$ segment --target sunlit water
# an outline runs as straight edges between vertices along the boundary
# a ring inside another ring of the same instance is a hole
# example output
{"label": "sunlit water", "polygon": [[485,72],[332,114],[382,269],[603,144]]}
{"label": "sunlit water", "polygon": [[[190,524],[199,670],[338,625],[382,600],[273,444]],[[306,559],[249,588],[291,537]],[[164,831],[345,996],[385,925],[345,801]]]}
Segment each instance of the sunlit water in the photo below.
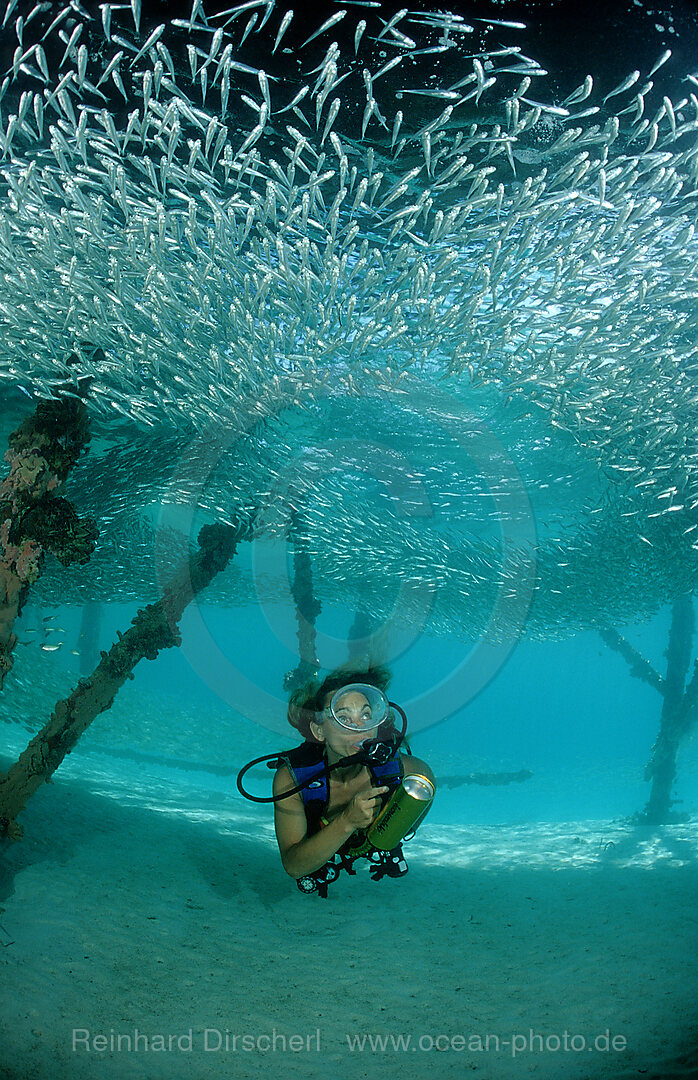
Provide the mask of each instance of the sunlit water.
{"label": "sunlit water", "polygon": [[[64,1046],[80,1002],[98,979],[106,1028],[131,1012],[144,940],[128,929],[131,908],[172,927],[148,949],[184,982],[200,969],[174,944],[184,924],[166,906],[185,901],[214,939],[200,945],[222,988],[200,993],[202,1026],[222,993],[252,1025],[289,989],[268,974],[282,944],[297,976],[284,1009],[329,1008],[334,1025],[351,1008],[364,1029],[374,1022],[375,985],[334,1003],[332,986],[309,985],[300,943],[288,929],[311,921],[279,863],[270,808],[243,802],[234,780],[245,761],[295,743],[285,717],[284,677],[298,665],[297,613],[292,594],[294,553],[307,547],[320,606],[315,643],[322,670],[369,655],[392,668],[391,696],[407,710],[411,745],[442,781],[430,816],[409,847],[410,876],[384,899],[363,874],[338,881],[317,947],[317,968],[351,974],[336,943],[348,927],[366,971],[376,962],[358,916],[348,910],[357,895],[386,939],[412,942],[433,1026],[455,1009],[447,989],[467,976],[474,1005],[511,1028],[511,980],[534,1023],[566,995],[556,964],[573,937],[560,897],[601,920],[579,934],[580,964],[596,962],[571,1013],[605,1026],[609,1000],[638,1001],[638,957],[652,956],[657,1032],[634,1034],[633,1076],[677,1055],[691,1029],[689,976],[678,971],[675,940],[693,950],[685,890],[696,861],[698,747],[691,731],[680,746],[674,808],[687,820],[650,831],[633,823],[650,795],[644,773],[658,732],[662,699],[597,632],[614,627],[664,676],[673,597],[694,590],[696,506],[695,385],[698,26],[692,6],[481,4],[451,20],[429,3],[399,15],[398,4],[300,7],[282,34],[285,7],[257,5],[235,14],[212,55],[216,10],[144,3],[74,6],[31,53],[61,5],[8,4],[0,45],[8,82],[2,92],[0,432],[3,441],[42,396],[88,376],[93,438],[65,493],[100,525],[100,542],[89,565],[64,569],[49,559],[15,628],[20,640],[0,701],[8,765],[144,603],[154,601],[207,522],[246,523],[252,531],[230,566],[183,615],[181,647],[142,664],[27,811],[24,844],[4,851],[8,909],[1,926],[13,979],[34,994],[31,1049],[20,1018],[6,1062],[19,1076],[88,1075]],[[247,998],[214,953],[220,940],[254,945]],[[546,899],[509,954],[505,929],[520,907],[516,880]],[[162,1024],[179,1011],[156,976],[137,1000]],[[71,989],[69,977],[93,946],[103,950],[101,968]],[[623,907],[629,880],[651,898],[653,921]],[[36,1019],[58,978],[58,1012],[47,1011],[55,1054]],[[53,875],[59,895],[82,894],[72,923],[69,904],[43,907]],[[143,873],[121,907],[99,892]],[[475,969],[458,950],[466,932],[483,951]],[[407,983],[401,957],[386,956],[393,985]],[[271,774],[262,766],[248,780],[257,793],[268,792]],[[35,899],[35,920],[22,940],[19,916]],[[492,968],[478,928],[491,915]],[[304,38],[343,9],[348,13],[304,46]],[[542,1080],[563,1076],[549,1060],[535,1063]],[[396,1015],[418,1023],[406,997]],[[335,1053],[329,1066],[347,1070],[347,1054]]]}

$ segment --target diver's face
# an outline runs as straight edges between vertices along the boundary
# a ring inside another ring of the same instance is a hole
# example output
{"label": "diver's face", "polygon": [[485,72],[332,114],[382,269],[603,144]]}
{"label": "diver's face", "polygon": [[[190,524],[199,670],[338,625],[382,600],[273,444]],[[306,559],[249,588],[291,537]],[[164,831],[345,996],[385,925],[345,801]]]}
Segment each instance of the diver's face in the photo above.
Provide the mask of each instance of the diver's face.
{"label": "diver's face", "polygon": [[334,713],[330,715],[337,726],[364,732],[372,727],[372,715],[370,703],[365,695],[355,689],[346,692],[335,701]]}
{"label": "diver's face", "polygon": [[319,726],[327,746],[340,757],[355,753],[365,740],[375,738],[378,729],[376,725],[372,725],[371,707],[367,698],[359,691],[348,691],[335,702],[335,712],[341,723],[333,716],[330,706],[333,695],[328,693],[323,704],[322,722]]}

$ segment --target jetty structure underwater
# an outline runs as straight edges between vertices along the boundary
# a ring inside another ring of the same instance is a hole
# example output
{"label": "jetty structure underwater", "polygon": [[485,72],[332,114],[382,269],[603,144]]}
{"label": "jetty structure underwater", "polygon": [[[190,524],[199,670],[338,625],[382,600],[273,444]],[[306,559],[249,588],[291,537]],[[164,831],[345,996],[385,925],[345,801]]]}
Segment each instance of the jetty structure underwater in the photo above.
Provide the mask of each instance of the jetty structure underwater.
{"label": "jetty structure underwater", "polygon": [[[146,3],[45,5],[9,0],[2,15],[0,105],[0,337],[0,380],[11,470],[0,491],[3,603],[0,625],[0,676],[9,681],[16,615],[27,587],[43,603],[147,602],[145,612],[54,713],[51,727],[0,784],[0,816],[9,835],[31,782],[51,771],[140,658],[176,642],[176,618],[201,587],[210,603],[275,605],[287,599],[286,545],[296,561],[301,676],[316,664],[311,625],[325,600],[371,615],[370,634],[381,628],[456,638],[476,655],[458,705],[478,691],[522,637],[555,639],[593,628],[664,695],[660,734],[650,766],[649,824],[669,820],[677,745],[696,721],[696,676],[689,673],[697,567],[698,75],[679,69],[666,45],[609,84],[606,68],[566,87],[564,70],[550,73],[518,43],[525,24],[502,16],[368,2],[331,5],[314,19],[269,0],[226,6],[195,0],[158,21]],[[649,616],[669,601],[675,604],[666,677],[648,671],[612,627]],[[276,539],[284,554],[255,574],[230,560],[239,540]],[[431,696],[431,723],[454,711],[456,698]],[[37,574],[45,550],[60,559]],[[300,586],[312,566],[312,594]]]}

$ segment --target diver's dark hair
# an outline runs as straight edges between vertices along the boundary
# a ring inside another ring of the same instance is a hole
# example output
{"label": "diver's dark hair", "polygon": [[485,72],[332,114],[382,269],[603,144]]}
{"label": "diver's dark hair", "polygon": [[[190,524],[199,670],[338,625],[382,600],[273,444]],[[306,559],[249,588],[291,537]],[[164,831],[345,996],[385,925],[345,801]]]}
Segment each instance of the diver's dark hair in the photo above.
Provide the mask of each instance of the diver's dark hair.
{"label": "diver's dark hair", "polygon": [[386,694],[392,675],[386,667],[375,665],[366,668],[358,668],[344,667],[336,669],[325,677],[322,682],[314,679],[293,691],[290,696],[287,716],[289,723],[301,733],[306,740],[314,740],[310,725],[322,710],[326,697],[347,684],[357,682],[375,686]]}

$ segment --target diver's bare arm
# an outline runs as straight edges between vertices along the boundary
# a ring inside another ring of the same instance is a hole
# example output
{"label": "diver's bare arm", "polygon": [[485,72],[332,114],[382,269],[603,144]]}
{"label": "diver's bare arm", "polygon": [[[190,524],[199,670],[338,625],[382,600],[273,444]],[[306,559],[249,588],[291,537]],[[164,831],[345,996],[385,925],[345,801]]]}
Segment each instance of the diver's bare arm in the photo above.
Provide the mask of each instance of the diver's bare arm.
{"label": "diver's bare arm", "polygon": [[[307,836],[307,824],[301,796],[297,793],[275,804],[275,829],[283,867],[290,876],[299,878],[312,873],[327,862],[357,828],[365,827],[372,821],[379,806],[381,795],[387,788],[369,788],[357,794],[349,805],[326,826],[312,836]],[[275,775],[273,791],[276,796],[293,787],[288,770],[282,766]]]}
{"label": "diver's bare arm", "polygon": [[331,858],[354,831],[351,826],[346,826],[340,815],[330,823],[312,836],[307,836],[285,848],[280,847],[282,864],[287,873],[294,878],[299,878],[312,873],[320,868]]}

